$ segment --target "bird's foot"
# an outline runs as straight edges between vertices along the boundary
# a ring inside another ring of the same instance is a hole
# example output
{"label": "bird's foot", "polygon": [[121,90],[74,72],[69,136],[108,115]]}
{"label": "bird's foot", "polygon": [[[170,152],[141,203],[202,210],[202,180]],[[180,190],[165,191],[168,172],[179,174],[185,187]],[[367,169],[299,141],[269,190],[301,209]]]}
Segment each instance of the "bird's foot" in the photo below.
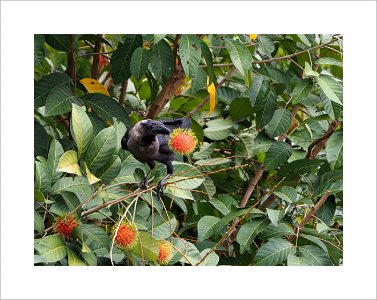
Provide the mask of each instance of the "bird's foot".
{"label": "bird's foot", "polygon": [[163,191],[162,186],[164,182],[160,181],[157,186],[157,196],[158,200],[162,199],[162,196],[166,196],[165,195]]}
{"label": "bird's foot", "polygon": [[148,189],[149,187],[148,181],[147,178],[144,178],[140,183],[140,188],[144,190]]}

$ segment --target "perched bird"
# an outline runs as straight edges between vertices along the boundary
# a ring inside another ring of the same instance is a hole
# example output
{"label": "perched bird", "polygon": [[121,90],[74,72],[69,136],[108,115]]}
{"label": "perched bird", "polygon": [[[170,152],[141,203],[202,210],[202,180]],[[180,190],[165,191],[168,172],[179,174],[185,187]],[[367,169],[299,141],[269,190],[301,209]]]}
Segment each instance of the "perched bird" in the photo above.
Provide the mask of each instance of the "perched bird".
{"label": "perched bird", "polygon": [[155,161],[165,164],[167,169],[167,175],[158,183],[157,190],[158,199],[159,198],[163,183],[172,175],[174,170],[173,167],[172,162],[174,158],[174,152],[169,147],[169,135],[173,129],[178,128],[187,129],[191,127],[192,122],[190,118],[178,118],[180,119],[168,120],[159,120],[159,121],[148,119],[140,121],[128,128],[121,141],[122,149],[130,151],[133,156],[139,161],[148,165],[150,169],[144,178],[140,183],[140,187],[145,190],[148,186],[148,177],[151,171],[155,166]]}

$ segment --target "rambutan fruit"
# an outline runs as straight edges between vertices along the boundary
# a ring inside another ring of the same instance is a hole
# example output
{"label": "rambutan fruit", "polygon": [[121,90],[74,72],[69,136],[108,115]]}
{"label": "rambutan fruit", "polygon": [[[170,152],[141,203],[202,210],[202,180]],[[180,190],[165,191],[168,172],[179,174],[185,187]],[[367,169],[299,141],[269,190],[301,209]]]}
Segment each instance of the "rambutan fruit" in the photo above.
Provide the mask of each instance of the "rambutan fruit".
{"label": "rambutan fruit", "polygon": [[160,240],[159,243],[159,250],[158,261],[160,265],[167,265],[170,261],[173,255],[173,248],[170,242],[169,242],[165,240]]}
{"label": "rambutan fruit", "polygon": [[[139,237],[139,233],[136,226],[127,222],[123,221],[120,225],[117,223],[113,226],[112,231],[112,236],[113,238],[116,232],[115,243],[120,249],[124,250],[128,250],[132,248],[138,244]],[[119,228],[117,232],[118,224]]]}
{"label": "rambutan fruit", "polygon": [[186,155],[191,153],[194,152],[198,142],[197,138],[194,133],[191,129],[189,129],[175,128],[170,135],[169,145],[170,149],[176,153],[183,154],[181,155]]}
{"label": "rambutan fruit", "polygon": [[58,233],[64,237],[64,238],[68,238],[71,234],[74,228],[79,225],[79,221],[76,216],[72,215],[68,215],[56,218],[54,225],[54,233]]}

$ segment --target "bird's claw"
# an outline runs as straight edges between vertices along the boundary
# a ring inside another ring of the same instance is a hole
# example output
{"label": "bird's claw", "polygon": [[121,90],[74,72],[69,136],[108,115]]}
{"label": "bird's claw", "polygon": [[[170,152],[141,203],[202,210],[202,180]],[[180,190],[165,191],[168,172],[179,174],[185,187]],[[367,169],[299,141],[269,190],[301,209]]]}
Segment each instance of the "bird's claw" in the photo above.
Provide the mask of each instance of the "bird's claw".
{"label": "bird's claw", "polygon": [[160,181],[157,186],[157,196],[158,200],[163,198],[162,197],[162,196],[166,196],[165,195],[163,191],[162,186],[163,183]]}
{"label": "bird's claw", "polygon": [[145,190],[149,188],[148,180],[145,178],[140,182],[140,188],[143,190]]}

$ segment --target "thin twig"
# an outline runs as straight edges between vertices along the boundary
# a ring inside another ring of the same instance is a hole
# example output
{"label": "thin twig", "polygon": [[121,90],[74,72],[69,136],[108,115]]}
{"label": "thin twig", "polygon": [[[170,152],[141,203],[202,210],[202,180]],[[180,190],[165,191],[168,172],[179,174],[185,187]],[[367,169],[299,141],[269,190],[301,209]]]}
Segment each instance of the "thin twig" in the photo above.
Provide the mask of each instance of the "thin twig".
{"label": "thin twig", "polygon": [[[91,78],[96,79],[97,79],[98,70],[100,58],[100,55],[98,54],[93,54],[93,60],[91,72]],[[99,39],[97,39],[95,43],[94,49],[93,52],[95,53],[99,53],[101,48],[101,43]],[[102,37],[102,34],[98,34],[97,37],[100,38]]]}
{"label": "thin twig", "polygon": [[240,208],[244,208],[245,207],[247,203],[257,184],[262,176],[265,169],[264,165],[262,164],[257,171],[254,176],[250,181],[246,192],[240,204]]}
{"label": "thin twig", "polygon": [[128,80],[126,80],[122,82],[121,91],[119,99],[119,103],[124,107],[125,106],[126,92],[127,92]]}

